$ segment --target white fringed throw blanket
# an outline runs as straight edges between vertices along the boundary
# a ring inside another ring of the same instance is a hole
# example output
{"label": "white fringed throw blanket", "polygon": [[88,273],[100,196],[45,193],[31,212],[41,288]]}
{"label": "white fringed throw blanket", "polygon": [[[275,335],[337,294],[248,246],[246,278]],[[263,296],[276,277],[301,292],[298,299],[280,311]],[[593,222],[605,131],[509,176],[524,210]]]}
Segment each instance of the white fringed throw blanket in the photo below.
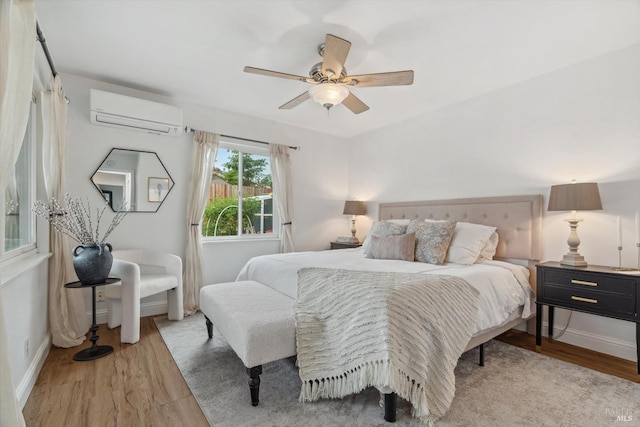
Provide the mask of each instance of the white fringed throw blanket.
{"label": "white fringed throw blanket", "polygon": [[430,424],[447,412],[455,393],[454,367],[470,339],[477,317],[478,291],[461,278],[450,276],[305,268],[298,271],[298,294],[295,306],[296,336],[299,372],[302,382],[300,401],[313,401],[322,398],[340,398],[360,391],[369,386],[388,386],[413,405],[413,415]]}

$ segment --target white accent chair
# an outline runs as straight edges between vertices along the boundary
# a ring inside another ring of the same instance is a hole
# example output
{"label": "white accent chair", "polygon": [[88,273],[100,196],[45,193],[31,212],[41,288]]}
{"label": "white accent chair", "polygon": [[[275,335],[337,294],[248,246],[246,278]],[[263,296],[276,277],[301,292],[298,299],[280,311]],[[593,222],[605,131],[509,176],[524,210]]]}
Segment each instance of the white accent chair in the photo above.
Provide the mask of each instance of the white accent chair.
{"label": "white accent chair", "polygon": [[182,262],[179,256],[145,249],[133,249],[131,250],[117,250],[112,252],[113,262],[110,275],[121,278],[121,283],[105,286],[104,290],[108,311],[108,328],[114,328],[121,325],[121,343],[135,343],[140,339],[140,300],[151,295],[166,291],[168,306],[168,320],[183,320]]}

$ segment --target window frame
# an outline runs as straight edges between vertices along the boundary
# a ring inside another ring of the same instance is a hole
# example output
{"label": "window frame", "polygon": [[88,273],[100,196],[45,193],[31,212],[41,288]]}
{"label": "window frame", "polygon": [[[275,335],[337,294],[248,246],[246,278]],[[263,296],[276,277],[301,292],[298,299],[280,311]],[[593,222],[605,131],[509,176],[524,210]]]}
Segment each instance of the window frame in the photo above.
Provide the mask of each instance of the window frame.
{"label": "window frame", "polygon": [[[275,208],[275,200],[277,196],[275,192],[272,192],[272,201],[273,205],[272,222],[273,225],[271,233],[250,234],[239,234],[231,236],[202,236],[202,228],[200,231],[201,239],[205,242],[235,241],[242,240],[248,241],[253,240],[258,240],[262,241],[269,240],[280,240],[279,228],[275,226],[278,222],[277,210]],[[243,158],[242,154],[251,154],[269,157],[269,166],[271,163],[271,157],[269,147],[264,144],[247,142],[240,142],[224,138],[220,138],[218,149],[224,149],[237,151],[240,153],[239,158],[239,170],[243,170]],[[241,224],[242,206],[242,202],[244,191],[242,179],[239,179],[238,186],[238,223]],[[269,168],[269,173],[271,176],[271,171]],[[215,153],[217,158],[218,152]]]}
{"label": "window frame", "polygon": [[5,189],[0,190],[1,198],[3,202],[0,206],[0,239],[3,243],[0,246],[0,261],[3,262],[8,260],[30,252],[35,252],[37,249],[36,215],[31,211],[31,207],[36,199],[36,189],[37,183],[36,162],[37,114],[36,101],[35,96],[31,99],[29,117],[21,150],[26,147],[27,152],[26,169],[26,174],[29,178],[29,182],[26,186],[27,200],[20,203],[22,209],[27,209],[29,221],[27,228],[28,237],[26,243],[10,250],[6,250],[6,235],[5,206],[4,202],[5,198]]}

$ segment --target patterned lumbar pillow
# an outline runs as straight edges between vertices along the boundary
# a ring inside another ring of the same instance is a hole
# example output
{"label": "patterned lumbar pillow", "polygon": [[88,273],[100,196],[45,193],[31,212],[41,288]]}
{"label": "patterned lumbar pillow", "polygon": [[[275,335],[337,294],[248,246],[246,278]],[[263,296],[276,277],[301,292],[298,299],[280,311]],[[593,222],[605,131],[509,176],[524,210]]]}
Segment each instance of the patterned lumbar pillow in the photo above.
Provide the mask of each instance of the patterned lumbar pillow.
{"label": "patterned lumbar pillow", "polygon": [[396,236],[384,237],[370,236],[370,246],[366,256],[367,258],[378,259],[403,260],[413,262],[415,259],[415,233],[409,233]]}
{"label": "patterned lumbar pillow", "polygon": [[411,221],[407,229],[407,233],[415,232],[416,238],[416,244],[415,255],[416,261],[434,264],[443,264],[447,255],[447,253],[456,225],[456,221],[436,222]]}

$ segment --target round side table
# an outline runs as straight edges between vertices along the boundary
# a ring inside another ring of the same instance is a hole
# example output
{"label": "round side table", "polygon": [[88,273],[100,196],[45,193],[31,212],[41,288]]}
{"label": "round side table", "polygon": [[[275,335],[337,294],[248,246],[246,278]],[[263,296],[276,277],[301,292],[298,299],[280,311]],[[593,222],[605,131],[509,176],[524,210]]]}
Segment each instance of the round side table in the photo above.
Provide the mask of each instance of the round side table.
{"label": "round side table", "polygon": [[92,325],[90,329],[92,333],[90,340],[92,343],[91,347],[81,350],[73,356],[73,360],[78,361],[88,361],[97,359],[107,355],[113,352],[113,347],[108,345],[96,345],[99,337],[96,333],[99,328],[96,322],[96,287],[114,284],[120,282],[121,278],[109,277],[105,282],[91,285],[85,285],[78,281],[66,284],[64,286],[71,289],[81,289],[91,287],[92,289]]}

